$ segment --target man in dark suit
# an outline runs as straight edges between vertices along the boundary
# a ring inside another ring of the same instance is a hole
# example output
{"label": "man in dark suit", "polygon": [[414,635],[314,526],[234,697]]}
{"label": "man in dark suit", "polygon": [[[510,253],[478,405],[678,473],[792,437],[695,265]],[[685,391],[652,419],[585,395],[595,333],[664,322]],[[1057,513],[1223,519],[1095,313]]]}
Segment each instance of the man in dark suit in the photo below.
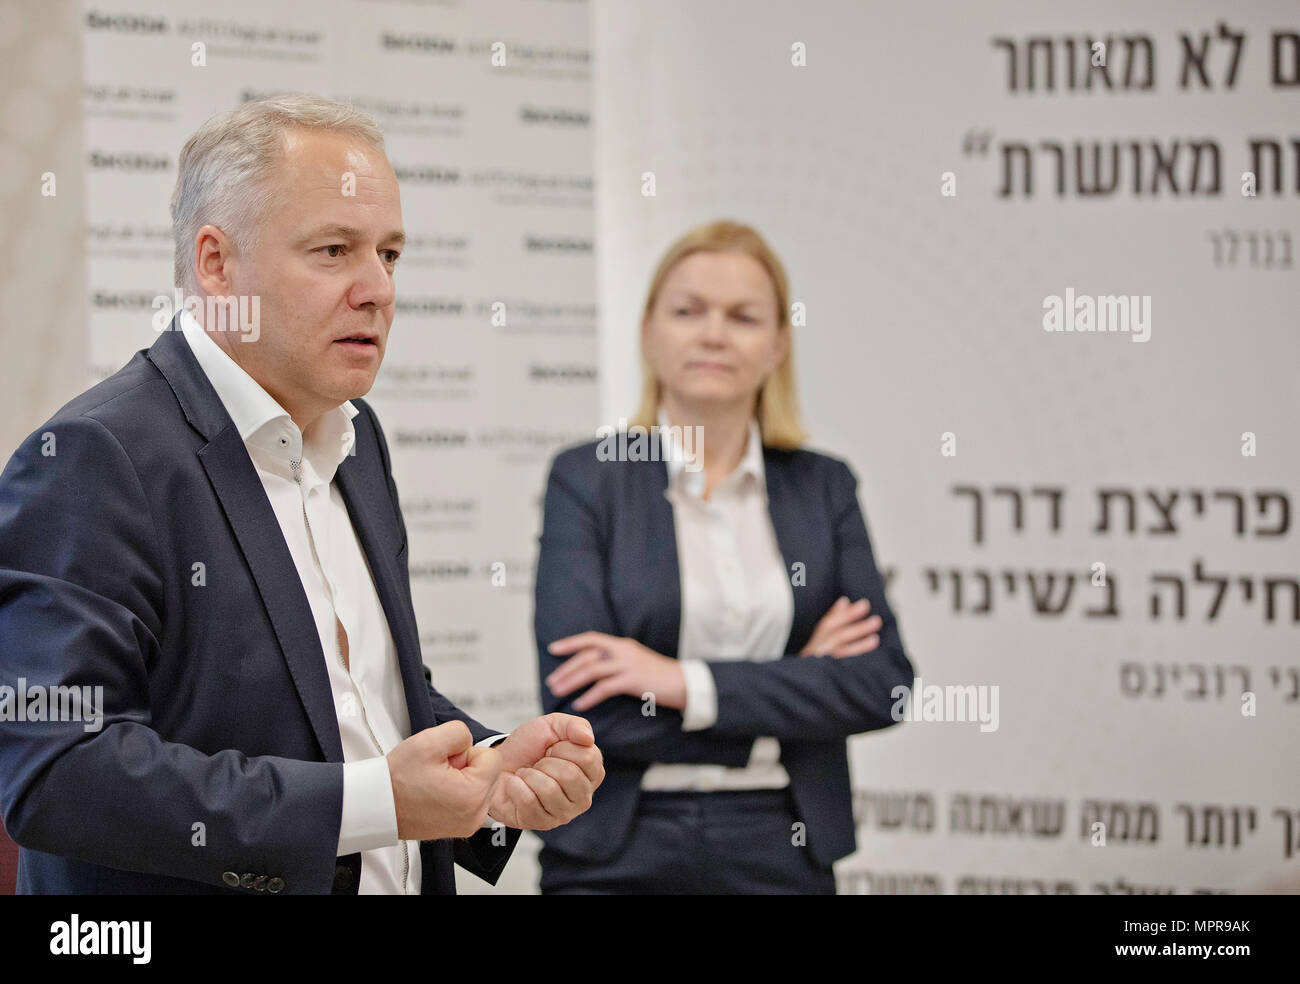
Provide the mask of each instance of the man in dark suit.
{"label": "man in dark suit", "polygon": [[[395,309],[393,269],[404,240],[397,183],[373,123],[345,106],[304,96],[253,102],[204,124],[182,151],[173,203],[177,283],[202,302],[165,322],[160,337],[113,376],[73,400],[23,443],[0,476],[0,809],[20,852],[19,891],[85,893],[454,893],[453,862],[495,883],[522,829],[550,829],[585,811],[604,771],[589,723],[569,714],[534,718],[503,737],[468,717],[435,690],[423,662],[409,584],[407,537],[383,432],[364,400],[380,365]],[[234,298],[235,327],[215,323],[213,298]]]}

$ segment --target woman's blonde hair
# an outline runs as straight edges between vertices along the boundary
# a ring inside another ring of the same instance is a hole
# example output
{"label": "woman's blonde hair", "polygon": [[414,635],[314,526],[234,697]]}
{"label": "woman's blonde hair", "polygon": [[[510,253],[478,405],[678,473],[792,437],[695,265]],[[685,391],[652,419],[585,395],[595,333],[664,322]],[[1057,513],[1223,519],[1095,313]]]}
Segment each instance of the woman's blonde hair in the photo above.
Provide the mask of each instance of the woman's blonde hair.
{"label": "woman's blonde hair", "polygon": [[[801,425],[794,378],[792,341],[788,336],[790,331],[788,278],[781,262],[760,234],[750,226],[728,220],[718,220],[692,228],[670,246],[661,259],[651,281],[643,313],[642,326],[650,318],[667,277],[678,262],[697,252],[740,252],[753,257],[765,268],[775,292],[779,332],[787,332],[786,354],[765,380],[759,391],[755,413],[764,445],[785,449],[798,448],[807,436]],[[643,389],[640,405],[633,423],[647,429],[657,424],[661,387],[645,357],[642,346]]]}

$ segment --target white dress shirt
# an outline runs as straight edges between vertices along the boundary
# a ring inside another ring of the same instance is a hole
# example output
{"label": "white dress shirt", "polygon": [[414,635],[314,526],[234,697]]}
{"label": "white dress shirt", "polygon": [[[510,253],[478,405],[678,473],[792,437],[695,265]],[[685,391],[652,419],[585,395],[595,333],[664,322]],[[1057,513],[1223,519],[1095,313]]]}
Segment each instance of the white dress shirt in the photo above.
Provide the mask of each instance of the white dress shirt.
{"label": "white dress shirt", "polygon": [[[399,841],[393,791],[386,755],[410,734],[410,721],[394,641],[367,562],[333,476],[354,447],[356,408],[349,401],[321,416],[302,433],[287,412],[206,333],[187,309],[181,314],[184,336],[242,438],[270,502],[310,604],[326,662],[345,761],[338,857],[361,851],[360,894],[419,894],[422,872],[418,841]],[[348,664],[343,662],[339,625],[348,639]],[[478,744],[492,744],[502,736],[492,736]]]}
{"label": "white dress shirt", "polygon": [[[793,620],[793,591],[768,510],[762,442],[757,421],[751,420],[741,463],[704,500],[704,471],[686,469],[674,432],[661,433],[661,445],[668,448],[669,485],[664,495],[672,501],[681,581],[681,619],[678,654],[685,676],[687,696],[682,725],[685,732],[710,728],[717,720],[717,690],[706,660],[778,659],[784,652]],[[642,778],[642,790],[698,790],[784,788],[790,781],[781,761],[777,738],[756,737],[747,766],[731,767],[715,764],[653,763]],[[671,425],[661,408],[658,422],[661,429]]]}

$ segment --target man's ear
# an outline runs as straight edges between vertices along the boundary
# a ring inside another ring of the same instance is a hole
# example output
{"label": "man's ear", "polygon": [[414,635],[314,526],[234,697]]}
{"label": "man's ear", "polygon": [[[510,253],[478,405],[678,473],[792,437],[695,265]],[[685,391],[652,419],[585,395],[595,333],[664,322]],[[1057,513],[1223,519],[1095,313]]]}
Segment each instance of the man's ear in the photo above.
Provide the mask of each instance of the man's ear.
{"label": "man's ear", "polygon": [[232,292],[233,272],[232,263],[235,259],[236,250],[234,244],[222,229],[214,225],[204,225],[195,237],[195,274],[198,285],[208,296],[229,296]]}

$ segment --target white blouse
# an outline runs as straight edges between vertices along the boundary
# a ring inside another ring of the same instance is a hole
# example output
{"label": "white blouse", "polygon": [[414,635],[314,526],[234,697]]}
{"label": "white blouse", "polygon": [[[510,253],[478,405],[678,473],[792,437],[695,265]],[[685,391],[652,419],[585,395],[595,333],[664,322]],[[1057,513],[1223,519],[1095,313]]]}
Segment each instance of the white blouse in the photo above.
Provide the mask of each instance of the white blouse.
{"label": "white blouse", "polygon": [[[768,510],[762,442],[757,422],[751,418],[746,446],[740,465],[720,482],[708,500],[703,499],[704,471],[685,468],[676,432],[661,433],[661,445],[675,453],[668,453],[669,482],[665,495],[672,502],[681,581],[681,620],[678,653],[686,677],[687,699],[683,715],[683,731],[711,728],[717,718],[717,693],[707,660],[780,659],[787,642],[793,618],[793,591]],[[779,760],[780,747],[775,737],[756,737],[748,764],[742,768],[713,764],[653,763],[645,770],[641,786],[643,790],[699,790],[784,788],[790,780]],[[671,425],[662,408],[658,420],[661,429]]]}

